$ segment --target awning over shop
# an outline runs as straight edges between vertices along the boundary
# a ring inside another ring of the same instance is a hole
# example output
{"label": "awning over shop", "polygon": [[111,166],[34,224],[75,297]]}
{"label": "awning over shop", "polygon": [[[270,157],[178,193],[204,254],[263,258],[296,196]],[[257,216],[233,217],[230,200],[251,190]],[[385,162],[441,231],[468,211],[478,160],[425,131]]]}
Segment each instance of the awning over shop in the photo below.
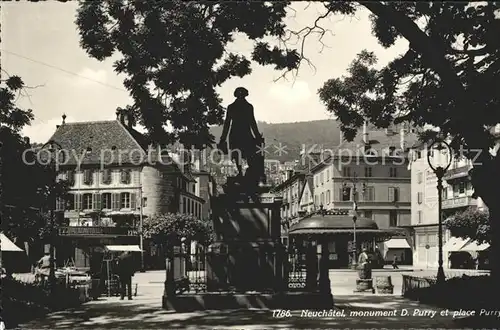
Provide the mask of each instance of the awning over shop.
{"label": "awning over shop", "polygon": [[406,239],[402,238],[394,238],[384,242],[384,245],[387,250],[388,249],[411,249],[411,248]]}
{"label": "awning over shop", "polygon": [[107,245],[106,248],[108,251],[119,252],[123,252],[127,251],[134,252],[140,252],[142,251],[138,245]]}
{"label": "awning over shop", "polygon": [[0,233],[0,239],[1,251],[18,252],[22,252],[23,250],[16,245],[8,238],[2,233]]}
{"label": "awning over shop", "polygon": [[488,243],[478,244],[478,242],[476,241],[469,240],[469,242],[467,242],[465,246],[462,247],[461,251],[472,252],[478,252],[487,250],[490,246]]}
{"label": "awning over shop", "polygon": [[461,250],[467,243],[467,241],[461,238],[455,237],[450,237],[450,239],[445,243],[443,247],[443,251],[448,252],[457,252]]}

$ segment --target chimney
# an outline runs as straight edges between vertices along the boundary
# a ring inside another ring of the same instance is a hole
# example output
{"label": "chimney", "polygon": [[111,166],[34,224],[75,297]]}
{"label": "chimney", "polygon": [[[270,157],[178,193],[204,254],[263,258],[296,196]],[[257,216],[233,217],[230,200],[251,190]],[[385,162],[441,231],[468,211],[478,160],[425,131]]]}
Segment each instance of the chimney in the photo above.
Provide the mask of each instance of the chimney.
{"label": "chimney", "polygon": [[124,115],[124,122],[123,122],[125,126],[129,128],[133,128],[135,125],[135,119],[133,114],[129,112],[126,112]]}
{"label": "chimney", "polygon": [[366,120],[363,124],[363,141],[365,145],[369,144],[369,136],[367,124]]}
{"label": "chimney", "polygon": [[124,109],[120,108],[118,108],[116,112],[117,118],[115,118],[121,122],[121,123],[125,125],[125,113]]}
{"label": "chimney", "polygon": [[65,123],[65,120],[67,117],[64,113],[62,116],[62,125],[66,124]]}

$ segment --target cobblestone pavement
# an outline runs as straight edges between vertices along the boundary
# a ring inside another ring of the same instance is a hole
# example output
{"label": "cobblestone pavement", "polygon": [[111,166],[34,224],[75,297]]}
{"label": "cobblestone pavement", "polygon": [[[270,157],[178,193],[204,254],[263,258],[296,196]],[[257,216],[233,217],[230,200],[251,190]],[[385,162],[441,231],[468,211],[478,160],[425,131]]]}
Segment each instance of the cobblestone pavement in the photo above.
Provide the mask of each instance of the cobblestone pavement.
{"label": "cobblestone pavement", "polygon": [[[335,310],[338,315],[328,312],[324,316],[308,315],[302,311],[291,311],[291,317],[275,318],[272,311],[254,310],[222,311],[205,311],[189,313],[174,313],[161,309],[161,297],[163,290],[164,272],[139,273],[133,278],[139,288],[138,296],[132,301],[120,301],[117,297],[105,298],[87,303],[76,310],[69,310],[51,314],[43,319],[35,320],[21,326],[21,329],[215,329],[271,329],[366,328],[462,328],[458,319],[444,315],[446,311],[412,302],[394,295],[353,295],[352,290],[355,272],[341,271],[331,271],[332,284],[336,305]],[[386,311],[385,315],[369,315],[375,311]],[[391,272],[394,283],[400,274],[396,272]],[[407,310],[408,316],[400,315],[403,309]]]}

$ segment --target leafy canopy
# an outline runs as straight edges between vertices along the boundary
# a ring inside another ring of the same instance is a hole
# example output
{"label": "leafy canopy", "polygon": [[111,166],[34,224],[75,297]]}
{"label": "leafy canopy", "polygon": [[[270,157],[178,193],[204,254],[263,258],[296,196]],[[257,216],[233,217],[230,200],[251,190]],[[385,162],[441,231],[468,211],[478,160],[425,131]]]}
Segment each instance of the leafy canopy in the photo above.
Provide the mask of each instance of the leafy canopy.
{"label": "leafy canopy", "polygon": [[478,241],[480,243],[491,243],[491,232],[489,220],[489,215],[487,211],[483,211],[475,208],[469,208],[464,211],[458,213],[444,222],[445,225],[450,231],[453,236],[465,239],[470,239]]}
{"label": "leafy canopy", "polygon": [[7,79],[1,80],[0,91],[0,141],[0,169],[1,199],[0,208],[2,223],[1,230],[11,238],[30,242],[44,237],[48,232],[49,215],[48,211],[55,207],[51,201],[54,196],[64,198],[68,189],[66,181],[55,182],[52,170],[36,161],[36,157],[29,144],[22,135],[21,131],[25,126],[30,124],[34,117],[32,110],[20,108],[16,104],[18,98],[26,95],[24,90],[25,86],[21,78],[17,76],[11,76],[7,74]]}
{"label": "leafy canopy", "polygon": [[[477,193],[490,205],[494,206],[494,195],[490,178],[500,175],[500,156],[493,157],[488,150],[495,144],[491,128],[500,123],[500,37],[500,23],[498,19],[500,3],[494,2],[472,4],[465,2],[372,2],[342,4],[354,10],[363,6],[372,12],[372,32],[382,46],[387,48],[395,44],[397,39],[404,38],[409,41],[409,49],[401,56],[379,69],[377,59],[372,51],[364,50],[354,59],[345,76],[328,80],[318,93],[328,110],[338,116],[346,137],[351,140],[366,119],[379,127],[386,127],[392,123],[408,122],[418,127],[429,125],[440,128],[443,135],[453,137],[451,145],[457,152],[462,150],[464,157],[474,158],[480,150],[481,169],[472,173],[473,183]],[[328,5],[334,13],[339,11],[334,1]],[[428,130],[421,136],[425,140],[433,137]]]}
{"label": "leafy canopy", "polygon": [[189,241],[196,241],[207,246],[214,239],[214,233],[212,223],[207,220],[201,220],[191,215],[176,213],[167,213],[147,218],[145,218],[143,226],[143,233],[144,237],[150,239],[154,242],[160,245],[164,245],[173,246],[179,244],[183,238]]}
{"label": "leafy canopy", "polygon": [[[133,109],[138,118],[138,122],[146,127],[152,140],[163,145],[178,140],[188,146],[203,147],[214,142],[209,130],[209,125],[221,124],[224,110],[216,88],[232,77],[242,77],[251,73],[251,61],[243,56],[228,51],[228,44],[234,40],[234,34],[240,32],[255,42],[252,59],[261,64],[274,64],[278,70],[295,68],[301,59],[295,50],[281,50],[264,41],[264,37],[279,37],[285,34],[283,19],[289,2],[247,2],[239,1],[223,3],[208,2],[154,1],[128,1],[124,0],[94,1],[90,0],[80,3],[76,21],[80,36],[80,43],[89,55],[101,61],[118,52],[123,56],[114,63],[115,72],[127,75],[124,83],[134,100]],[[172,133],[167,133],[163,127],[169,123],[174,129]]]}

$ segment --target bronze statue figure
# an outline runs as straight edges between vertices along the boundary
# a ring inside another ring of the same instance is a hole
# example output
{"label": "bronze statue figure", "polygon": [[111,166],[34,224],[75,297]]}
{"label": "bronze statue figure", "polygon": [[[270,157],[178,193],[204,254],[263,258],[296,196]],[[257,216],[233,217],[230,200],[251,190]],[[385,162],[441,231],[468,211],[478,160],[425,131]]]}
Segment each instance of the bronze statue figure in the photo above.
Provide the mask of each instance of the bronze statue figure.
{"label": "bronze statue figure", "polygon": [[[238,177],[242,178],[243,174],[242,167],[242,160],[246,160],[249,166],[246,177],[250,176],[257,182],[263,179],[264,171],[264,158],[262,146],[265,141],[258,129],[257,123],[254,114],[254,108],[245,98],[249,95],[248,90],[242,87],[238,87],[234,92],[236,99],[233,103],[229,105],[227,111],[222,133],[218,147],[231,157],[236,164],[238,171]],[[226,140],[229,135],[229,148],[228,150]]]}

